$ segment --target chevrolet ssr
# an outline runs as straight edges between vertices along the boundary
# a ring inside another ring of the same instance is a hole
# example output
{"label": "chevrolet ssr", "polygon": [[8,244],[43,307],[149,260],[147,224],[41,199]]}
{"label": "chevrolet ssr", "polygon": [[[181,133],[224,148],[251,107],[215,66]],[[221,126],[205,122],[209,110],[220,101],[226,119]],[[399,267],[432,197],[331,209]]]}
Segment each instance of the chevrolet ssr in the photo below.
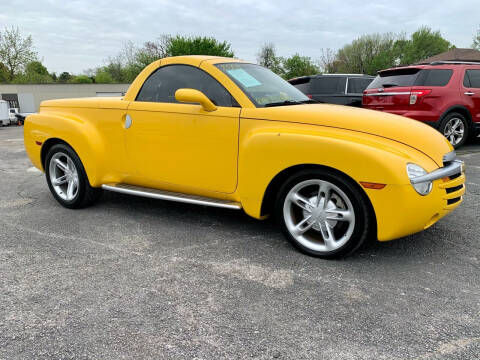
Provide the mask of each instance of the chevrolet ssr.
{"label": "chevrolet ssr", "polygon": [[26,151],[33,164],[45,173],[49,188],[58,202],[68,208],[81,208],[93,203],[106,190],[147,197],[241,210],[260,220],[273,213],[288,240],[304,253],[325,258],[345,256],[355,251],[368,239],[391,240],[426,229],[462,203],[465,190],[464,164],[457,159],[452,147],[442,135],[428,126],[400,116],[336,105],[316,104],[290,84],[263,67],[236,59],[206,56],[185,56],[160,59],[142,70],[123,98],[89,98],[42,101],[39,113],[27,117],[24,129]]}

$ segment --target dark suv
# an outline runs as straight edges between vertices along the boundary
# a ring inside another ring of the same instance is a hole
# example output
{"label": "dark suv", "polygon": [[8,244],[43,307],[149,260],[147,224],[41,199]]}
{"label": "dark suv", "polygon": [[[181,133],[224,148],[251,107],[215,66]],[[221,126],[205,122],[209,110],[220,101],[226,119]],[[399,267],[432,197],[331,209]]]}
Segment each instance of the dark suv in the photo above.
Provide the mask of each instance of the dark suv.
{"label": "dark suv", "polygon": [[289,82],[309,97],[319,102],[355,106],[361,106],[362,102],[362,96],[363,92],[374,78],[372,76],[357,74],[324,74],[322,75],[317,75],[294,78],[289,80]]}
{"label": "dark suv", "polygon": [[428,65],[422,65],[394,68],[380,71],[375,79],[364,92],[363,103],[364,108],[379,110],[412,118],[428,124],[436,128],[457,148],[464,144],[470,135],[477,135],[480,131],[480,63],[470,62],[435,62]]}

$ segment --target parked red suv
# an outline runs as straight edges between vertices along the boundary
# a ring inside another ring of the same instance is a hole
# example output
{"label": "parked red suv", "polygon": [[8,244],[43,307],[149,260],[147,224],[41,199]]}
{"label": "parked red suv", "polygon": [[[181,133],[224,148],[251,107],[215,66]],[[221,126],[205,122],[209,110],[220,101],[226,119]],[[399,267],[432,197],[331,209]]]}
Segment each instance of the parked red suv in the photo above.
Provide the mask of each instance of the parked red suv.
{"label": "parked red suv", "polygon": [[428,65],[423,65],[394,68],[380,71],[377,76],[364,92],[362,103],[363,107],[401,115],[421,121],[434,127],[444,134],[454,147],[457,148],[464,144],[469,136],[480,134],[480,63],[468,62],[435,62]]}

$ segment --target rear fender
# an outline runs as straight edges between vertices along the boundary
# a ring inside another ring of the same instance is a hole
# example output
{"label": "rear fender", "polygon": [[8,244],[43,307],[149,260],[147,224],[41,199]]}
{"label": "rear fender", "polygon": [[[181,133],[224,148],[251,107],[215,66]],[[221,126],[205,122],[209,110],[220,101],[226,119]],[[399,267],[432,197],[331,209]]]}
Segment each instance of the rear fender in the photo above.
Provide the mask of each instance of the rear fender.
{"label": "rear fender", "polygon": [[66,143],[73,148],[79,157],[85,169],[91,186],[96,187],[100,186],[105,175],[103,170],[107,168],[105,162],[106,149],[105,144],[97,129],[92,122],[70,114],[47,112],[30,115],[25,123],[24,128],[25,147],[28,155],[33,164],[42,171],[45,171],[41,156],[42,150],[46,150],[43,146],[49,146],[51,140],[56,139]]}

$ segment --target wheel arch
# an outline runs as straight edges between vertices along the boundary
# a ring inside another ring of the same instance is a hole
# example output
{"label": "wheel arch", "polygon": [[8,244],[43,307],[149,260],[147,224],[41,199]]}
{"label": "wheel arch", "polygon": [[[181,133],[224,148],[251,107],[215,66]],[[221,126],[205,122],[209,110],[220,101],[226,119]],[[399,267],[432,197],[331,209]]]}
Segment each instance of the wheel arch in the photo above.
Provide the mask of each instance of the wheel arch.
{"label": "wheel arch", "polygon": [[72,146],[65,141],[59,138],[49,138],[44,142],[42,146],[40,155],[41,163],[42,167],[45,172],[45,163],[48,152],[54,145],[60,144],[64,144],[70,147],[74,151],[75,151]]}
{"label": "wheel arch", "polygon": [[59,138],[50,138],[44,142],[41,149],[41,153],[40,155],[41,159],[41,163],[44,171],[46,171],[46,165],[45,163],[47,155],[49,151],[52,147],[56,145],[61,144],[68,146],[77,156],[80,160],[84,169],[85,173],[85,175],[87,178],[88,183],[91,185],[91,181],[88,173],[86,168],[81,159],[80,156],[73,146],[66,141]]}
{"label": "wheel arch", "polygon": [[443,112],[439,119],[438,127],[439,126],[440,128],[441,123],[445,118],[445,117],[454,112],[456,112],[462,114],[467,119],[469,127],[471,128],[473,124],[472,116],[469,110],[465,106],[461,105],[455,105],[450,107],[445,111]]}
{"label": "wheel arch", "polygon": [[328,166],[316,164],[299,164],[297,165],[291,166],[281,171],[271,180],[266,189],[262,200],[261,209],[261,216],[266,216],[274,212],[274,205],[276,198],[276,196],[282,185],[293,175],[301,171],[316,170],[328,170],[348,179],[357,189],[366,202],[367,206],[370,210],[375,220],[374,225],[376,235],[377,219],[376,212],[370,199],[367,194],[357,181],[347,174],[337,169]]}

